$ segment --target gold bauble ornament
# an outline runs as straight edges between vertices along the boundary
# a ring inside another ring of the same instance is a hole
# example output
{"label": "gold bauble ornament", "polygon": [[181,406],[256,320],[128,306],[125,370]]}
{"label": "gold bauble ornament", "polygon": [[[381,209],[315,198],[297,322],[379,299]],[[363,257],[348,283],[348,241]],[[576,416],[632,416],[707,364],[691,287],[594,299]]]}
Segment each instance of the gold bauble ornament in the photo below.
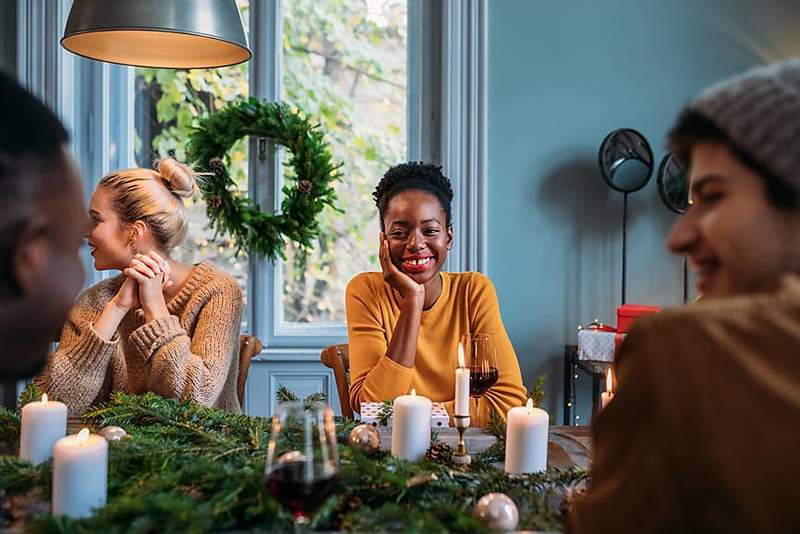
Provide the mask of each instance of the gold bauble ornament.
{"label": "gold bauble ornament", "polygon": [[518,509],[514,501],[506,495],[502,493],[490,493],[483,496],[476,504],[473,516],[490,529],[502,531],[512,531],[516,529],[519,521],[519,514]]}
{"label": "gold bauble ornament", "polygon": [[109,426],[103,428],[98,431],[98,434],[105,438],[107,442],[108,441],[119,441],[127,436],[127,432],[122,428],[118,426]]}
{"label": "gold bauble ornament", "polygon": [[367,424],[359,424],[351,430],[348,440],[350,445],[361,450],[368,455],[374,454],[380,450],[380,436],[378,431],[373,425]]}

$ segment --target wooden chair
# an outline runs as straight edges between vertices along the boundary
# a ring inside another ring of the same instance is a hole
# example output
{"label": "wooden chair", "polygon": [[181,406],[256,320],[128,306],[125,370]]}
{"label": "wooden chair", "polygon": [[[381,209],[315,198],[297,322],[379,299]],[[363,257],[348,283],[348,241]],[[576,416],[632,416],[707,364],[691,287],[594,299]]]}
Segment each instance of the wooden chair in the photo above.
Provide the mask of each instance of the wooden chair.
{"label": "wooden chair", "polygon": [[340,344],[327,347],[321,352],[320,361],[327,367],[333,369],[334,374],[341,407],[342,415],[347,418],[353,419],[353,412],[349,398],[350,377],[349,366],[349,344]]}
{"label": "wooden chair", "polygon": [[263,346],[262,342],[255,336],[242,334],[240,338],[239,363],[239,370],[237,380],[237,394],[240,406],[244,407],[244,396],[249,369],[251,363],[251,359],[261,353]]}

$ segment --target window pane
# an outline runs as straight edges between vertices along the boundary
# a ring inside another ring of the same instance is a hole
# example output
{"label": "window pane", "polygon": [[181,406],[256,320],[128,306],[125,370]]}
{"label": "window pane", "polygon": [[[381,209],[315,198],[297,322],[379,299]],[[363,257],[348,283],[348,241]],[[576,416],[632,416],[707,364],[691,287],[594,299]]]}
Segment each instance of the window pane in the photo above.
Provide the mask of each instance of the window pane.
{"label": "window pane", "polygon": [[344,163],[342,181],[336,185],[339,206],[345,210],[344,216],[327,210],[321,216],[322,233],[304,264],[294,247],[289,246],[283,268],[283,321],[305,323],[344,322],[344,290],[349,279],[358,272],[377,269],[378,220],[371,194],[379,178],[388,167],[404,159],[406,152],[406,0],[284,0],[284,53],[283,98],[320,121],[332,145],[334,160]]}
{"label": "window pane", "polygon": [[[135,161],[138,166],[150,168],[155,160],[163,156],[172,155],[180,161],[185,161],[185,149],[192,128],[203,114],[221,109],[227,102],[249,95],[248,63],[225,68],[185,70],[137,68],[135,72]],[[205,202],[200,198],[188,202],[189,224],[186,239],[172,254],[174,260],[194,264],[207,259],[212,260],[218,267],[232,275],[240,283],[247,304],[247,258],[245,254],[236,255],[234,245],[225,237],[215,239],[213,230],[209,229]],[[229,153],[230,159],[229,169],[241,191],[247,192],[247,141],[241,139]],[[249,0],[236,0],[247,31]]]}

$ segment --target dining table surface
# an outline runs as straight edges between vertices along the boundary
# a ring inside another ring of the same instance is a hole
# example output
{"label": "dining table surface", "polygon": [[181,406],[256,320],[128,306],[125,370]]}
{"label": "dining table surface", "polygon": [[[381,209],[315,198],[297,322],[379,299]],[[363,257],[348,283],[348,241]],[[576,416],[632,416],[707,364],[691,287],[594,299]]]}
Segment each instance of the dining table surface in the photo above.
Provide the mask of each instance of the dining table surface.
{"label": "dining table surface", "polygon": [[[548,440],[548,468],[561,468],[574,467],[589,468],[592,448],[590,426],[586,425],[569,426],[551,425],[549,429]],[[468,452],[472,454],[481,452],[489,448],[497,441],[495,437],[481,428],[470,428],[465,431],[465,442]],[[455,449],[459,439],[458,431],[454,427],[436,428],[437,439]],[[391,427],[378,426],[381,442],[381,448],[386,451],[391,449]]]}
{"label": "dining table surface", "polygon": [[[591,427],[587,425],[550,425],[548,439],[548,467],[561,468],[574,467],[589,468],[592,450]],[[468,428],[465,432],[465,443],[470,454],[480,453],[489,448],[497,441],[495,437],[482,428]],[[437,439],[455,449],[459,439],[458,432],[454,427],[436,428]],[[378,426],[382,449],[387,451],[391,449],[391,426]],[[68,433],[77,433],[85,424],[81,419],[69,417],[68,422]]]}

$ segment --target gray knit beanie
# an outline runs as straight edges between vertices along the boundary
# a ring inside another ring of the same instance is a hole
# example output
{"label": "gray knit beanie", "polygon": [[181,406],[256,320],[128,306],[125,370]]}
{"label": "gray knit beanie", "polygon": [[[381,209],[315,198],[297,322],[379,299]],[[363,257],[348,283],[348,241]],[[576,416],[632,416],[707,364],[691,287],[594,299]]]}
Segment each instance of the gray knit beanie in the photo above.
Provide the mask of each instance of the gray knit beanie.
{"label": "gray knit beanie", "polygon": [[706,117],[723,130],[740,149],[746,152],[757,162],[794,190],[800,191],[800,59],[794,59],[754,69],[743,74],[711,86],[687,106],[687,111],[694,111]]}

